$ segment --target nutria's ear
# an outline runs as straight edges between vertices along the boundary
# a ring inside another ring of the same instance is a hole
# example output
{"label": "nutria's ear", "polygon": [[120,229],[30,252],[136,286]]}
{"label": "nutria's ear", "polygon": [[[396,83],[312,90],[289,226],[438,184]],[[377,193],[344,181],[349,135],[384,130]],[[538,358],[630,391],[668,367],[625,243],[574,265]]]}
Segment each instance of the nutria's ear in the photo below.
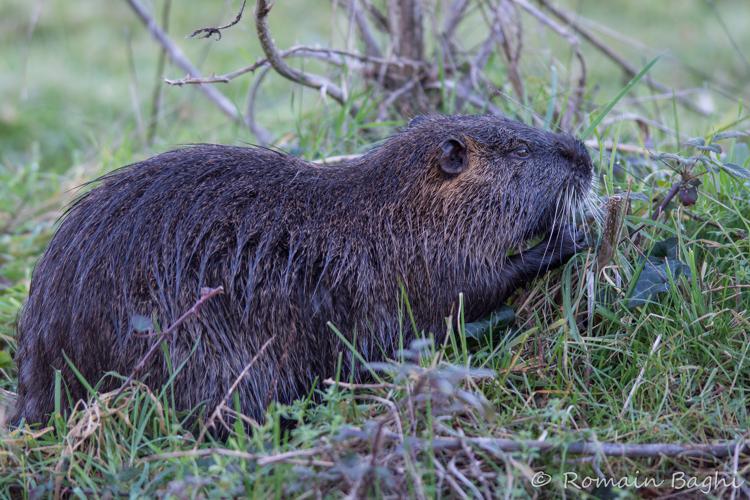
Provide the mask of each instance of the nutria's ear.
{"label": "nutria's ear", "polygon": [[439,160],[439,165],[442,172],[448,175],[456,175],[462,172],[466,167],[468,163],[466,148],[465,144],[460,140],[456,138],[450,138],[442,142]]}

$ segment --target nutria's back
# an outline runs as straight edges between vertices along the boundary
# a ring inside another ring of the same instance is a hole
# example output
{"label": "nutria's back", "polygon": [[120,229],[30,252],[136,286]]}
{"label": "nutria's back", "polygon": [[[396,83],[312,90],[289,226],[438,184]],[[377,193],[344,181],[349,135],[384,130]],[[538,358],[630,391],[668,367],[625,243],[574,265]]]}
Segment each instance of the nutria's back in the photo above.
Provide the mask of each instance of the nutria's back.
{"label": "nutria's back", "polygon": [[[403,318],[401,290],[407,295],[418,329],[442,337],[446,316],[456,313],[459,293],[464,293],[466,321],[478,319],[498,306],[515,287],[565,260],[579,247],[571,235],[553,231],[555,243],[506,261],[507,252],[561,224],[569,217],[570,199],[587,194],[591,175],[590,158],[579,141],[494,117],[435,117],[422,118],[356,161],[334,166],[319,166],[267,149],[204,145],[185,147],[115,171],[71,207],[33,274],[29,298],[18,320],[19,416],[33,422],[43,421],[53,408],[54,369],[60,370],[74,400],[86,394],[65,360],[65,355],[92,384],[109,371],[130,374],[154,340],[142,333],[144,318],[166,328],[197,301],[202,287],[223,287],[224,293],[205,302],[198,316],[187,321],[168,342],[171,365],[185,364],[175,382],[176,406],[186,410],[204,403],[213,408],[264,343],[274,339],[237,388],[244,412],[259,419],[270,400],[290,401],[309,392],[314,380],[334,375],[340,355],[346,375],[356,361],[329,323],[354,343],[365,360],[377,360],[394,355],[398,345],[417,334]],[[140,379],[156,388],[168,378],[167,361],[159,352],[139,373]],[[111,388],[115,382],[111,377],[101,388]]]}

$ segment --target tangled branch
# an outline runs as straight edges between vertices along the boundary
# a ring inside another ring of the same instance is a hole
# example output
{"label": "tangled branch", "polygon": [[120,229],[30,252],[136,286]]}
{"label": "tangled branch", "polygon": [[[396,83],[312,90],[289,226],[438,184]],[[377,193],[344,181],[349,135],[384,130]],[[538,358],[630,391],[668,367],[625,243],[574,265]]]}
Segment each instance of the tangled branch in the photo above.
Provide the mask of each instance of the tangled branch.
{"label": "tangled branch", "polygon": [[[266,0],[258,0],[255,12],[255,24],[260,43],[270,65],[282,76],[294,82],[307,87],[319,90],[341,104],[345,104],[349,98],[343,90],[322,76],[294,69],[287,64],[275,45],[268,26],[267,19],[272,7]],[[351,106],[352,113],[356,114],[358,110],[356,106]]]}
{"label": "tangled branch", "polygon": [[[350,30],[357,38],[362,51],[300,45],[283,50],[276,45],[268,21],[273,5],[269,0],[257,0],[253,17],[257,36],[265,57],[241,68],[226,73],[203,76],[157,25],[138,0],[126,0],[175,64],[187,73],[183,78],[163,80],[173,86],[197,85],[220,110],[234,120],[245,122],[263,145],[272,142],[272,136],[257,121],[254,110],[261,82],[267,81],[268,71],[261,72],[249,86],[245,117],[223,94],[211,88],[218,83],[228,83],[242,76],[267,68],[297,85],[315,90],[346,108],[353,117],[361,111],[350,93],[350,82],[337,84],[334,75],[356,76],[376,97],[378,120],[384,120],[442,109],[449,105],[457,113],[467,106],[498,115],[504,114],[502,106],[496,103],[498,96],[530,112],[536,126],[551,123],[529,110],[520,61],[524,51],[522,14],[535,19],[543,28],[556,34],[569,46],[577,68],[570,76],[567,103],[557,103],[557,90],[550,98],[551,122],[563,130],[572,131],[582,122],[585,110],[584,94],[587,83],[587,69],[581,42],[588,43],[631,77],[638,73],[638,68],[583,26],[576,17],[546,0],[488,0],[473,2],[469,0],[451,0],[442,10],[442,19],[436,11],[431,34],[423,20],[425,12],[424,0],[389,0],[382,10],[370,0],[345,0]],[[487,33],[481,43],[471,48],[462,47],[459,27],[471,13],[479,11],[485,21]],[[493,54],[499,54],[504,61],[507,72],[507,84],[512,94],[485,75],[485,70]],[[222,26],[198,28],[191,37],[221,39],[223,31],[240,23],[245,12],[247,0],[242,5],[232,21]],[[333,71],[316,73],[294,67],[287,62],[290,57],[319,60],[330,67]],[[701,112],[683,93],[673,94],[667,86],[647,75],[645,82],[668,97],[673,95],[688,108]],[[437,47],[432,55],[428,53],[430,35],[437,40]]]}

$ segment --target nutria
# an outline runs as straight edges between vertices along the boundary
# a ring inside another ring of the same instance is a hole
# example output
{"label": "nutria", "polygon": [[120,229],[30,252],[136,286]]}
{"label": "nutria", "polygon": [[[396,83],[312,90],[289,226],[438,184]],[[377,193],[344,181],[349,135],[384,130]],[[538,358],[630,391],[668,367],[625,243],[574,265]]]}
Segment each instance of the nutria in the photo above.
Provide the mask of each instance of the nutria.
{"label": "nutria", "polygon": [[[340,358],[343,377],[350,377],[355,359],[332,325],[353,344],[368,362],[396,356],[398,348],[425,331],[440,341],[446,334],[446,317],[456,317],[460,293],[463,297],[465,322],[477,320],[499,307],[512,291],[547,270],[564,263],[586,244],[576,230],[561,230],[570,219],[573,202],[587,196],[593,167],[583,143],[570,136],[543,131],[508,119],[489,116],[431,116],[418,119],[364,155],[341,164],[320,166],[269,148],[196,145],[168,152],[110,173],[70,207],[32,275],[29,298],[19,316],[17,361],[19,373],[17,419],[41,423],[54,410],[54,370],[59,370],[71,402],[87,395],[65,358],[93,385],[107,372],[131,373],[154,340],[137,326],[145,319],[165,328],[197,301],[203,287],[223,287],[224,293],[211,298],[168,339],[169,360],[159,350],[140,371],[138,379],[157,388],[169,378],[168,365],[184,366],[174,381],[174,402],[179,410],[215,407],[267,339],[275,338],[237,387],[243,413],[260,420],[271,399],[286,403],[309,393],[315,382],[334,375]],[[510,256],[532,239],[547,234],[546,239],[532,248]],[[122,381],[106,376],[99,390],[116,387]],[[413,322],[403,314],[403,297],[407,297]]]}

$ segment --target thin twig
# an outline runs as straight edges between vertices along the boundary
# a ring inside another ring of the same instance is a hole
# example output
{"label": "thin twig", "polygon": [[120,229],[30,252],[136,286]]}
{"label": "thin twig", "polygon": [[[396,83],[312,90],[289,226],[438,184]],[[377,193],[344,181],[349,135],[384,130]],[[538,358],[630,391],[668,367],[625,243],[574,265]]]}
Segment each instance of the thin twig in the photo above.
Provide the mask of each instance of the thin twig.
{"label": "thin twig", "polygon": [[[166,79],[163,81],[169,85],[177,86],[222,83],[227,83],[236,78],[245,74],[255,72],[256,70],[269,64],[268,59],[264,58],[252,64],[222,75],[214,75],[206,77],[199,77],[199,78],[187,76],[181,79]],[[294,48],[281,53],[281,57],[287,57],[296,53],[298,49]]]}
{"label": "thin twig", "polygon": [[[443,59],[444,70],[445,74],[457,74],[458,56],[459,49],[454,37],[457,27],[464,18],[466,10],[469,4],[468,0],[453,0],[445,13],[445,17],[441,31],[437,37],[439,42],[442,46],[442,50],[440,55]],[[456,102],[456,109],[460,110],[461,102]],[[437,33],[437,26],[435,30]]]}
{"label": "thin twig", "polygon": [[262,466],[288,461],[289,459],[303,457],[311,457],[328,449],[324,446],[322,447],[318,447],[301,450],[295,450],[273,455],[268,455],[257,458],[257,465]]}
{"label": "thin twig", "polygon": [[426,83],[423,87],[427,90],[441,90],[442,88],[446,88],[455,92],[457,96],[476,107],[496,116],[505,116],[503,112],[487,99],[472,92],[459,82],[458,83],[451,80],[444,80]]}
{"label": "thin twig", "polygon": [[681,181],[674,182],[669,191],[652,215],[652,220],[656,221],[659,217],[664,211],[667,206],[678,192],[683,184]]}
{"label": "thin twig", "polygon": [[461,488],[453,477],[452,475],[448,474],[443,465],[437,459],[433,459],[433,463],[441,479],[445,479],[448,483],[448,484],[456,495],[463,500],[467,500],[470,498]]}
{"label": "thin twig", "polygon": [[382,55],[374,35],[371,30],[370,25],[366,17],[362,11],[359,4],[359,0],[349,0],[349,8],[352,13],[358,31],[365,46],[365,51],[368,56],[380,57]]}
{"label": "thin twig", "polygon": [[[166,34],[159,26],[150,14],[141,3],[140,0],[126,0],[137,16],[147,28],[151,34],[162,46],[167,52],[171,60],[186,73],[195,77],[200,77],[201,73],[190,61],[181,50]],[[200,85],[199,87],[209,100],[211,100],[221,111],[233,120],[238,121],[242,120],[242,116],[237,110],[234,104],[223,94],[214,87],[206,85]]]}
{"label": "thin twig", "polygon": [[370,0],[362,0],[365,9],[373,21],[374,26],[380,31],[386,34],[389,34],[388,27],[388,23],[386,15],[381,12]]}
{"label": "thin twig", "polygon": [[[316,58],[332,64],[342,66],[347,58],[367,63],[380,64],[402,67],[410,66],[415,68],[423,67],[426,63],[402,58],[398,59],[385,59],[337,49],[302,46],[296,46],[279,52],[279,57],[284,58],[295,56]],[[225,74],[199,78],[191,77],[186,77],[182,79],[164,79],[167,84],[176,86],[200,84],[221,83],[227,83],[232,80],[247,73],[253,72],[271,63],[267,57],[259,60],[252,64]],[[332,56],[341,56],[338,59]]]}
{"label": "thin twig", "polygon": [[217,27],[207,27],[198,29],[193,32],[190,36],[192,38],[202,35],[197,38],[210,38],[213,34],[217,36],[216,41],[221,40],[222,36],[222,31],[231,27],[237,24],[241,20],[246,4],[246,0],[243,0],[242,5],[238,13],[233,21],[223,26]]}
{"label": "thin twig", "polygon": [[[303,450],[297,450],[274,455],[260,455],[242,451],[223,448],[206,448],[169,452],[147,456],[139,460],[141,462],[150,462],[176,458],[197,458],[215,455],[257,462],[259,466],[267,465],[281,462],[288,463],[298,460],[301,457],[310,457],[323,452],[328,448],[322,447],[317,447]],[[322,461],[310,458],[303,463],[325,467],[332,467],[334,464],[328,461]]]}
{"label": "thin twig", "polygon": [[165,330],[158,334],[158,338],[154,342],[147,352],[143,355],[138,363],[131,373],[123,383],[115,395],[115,399],[120,396],[138,373],[156,351],[161,343],[162,339],[172,334],[188,319],[193,316],[197,315],[200,307],[211,298],[222,293],[224,288],[220,286],[216,288],[206,288],[202,289],[200,298],[195,302],[191,308],[186,311]]}
{"label": "thin twig", "polygon": [[648,156],[652,155],[648,149],[638,145],[623,143],[616,143],[610,140],[602,141],[601,144],[596,139],[584,141],[586,146],[593,149],[615,150],[619,152],[630,154],[638,154]]}
{"label": "thin twig", "polygon": [[344,382],[335,380],[331,378],[327,378],[322,382],[326,385],[334,385],[346,389],[370,390],[377,389],[395,388],[399,386],[395,385],[397,384],[387,383],[357,384]]}
{"label": "thin twig", "polygon": [[572,118],[580,113],[580,107],[585,89],[586,79],[586,67],[585,60],[580,50],[580,44],[578,38],[573,34],[546,15],[540,10],[526,0],[513,0],[541,23],[549,28],[561,37],[567,41],[574,53],[579,63],[580,72],[578,80],[574,91],[570,94],[566,112],[562,120],[561,126],[565,130],[570,130],[572,125]]}
{"label": "thin twig", "polygon": [[214,426],[213,422],[221,412],[223,408],[229,400],[232,395],[245,376],[275,338],[275,334],[267,340],[240,373],[228,390],[224,397],[214,410],[211,415],[206,421],[205,425],[196,443],[200,443],[205,435],[206,429]]}
{"label": "thin twig", "polygon": [[483,498],[483,496],[476,486],[472,482],[468,480],[464,474],[459,471],[456,465],[456,457],[454,456],[448,464],[448,471],[470,490],[473,494],[473,498]]}
{"label": "thin twig", "polygon": [[419,82],[418,78],[413,78],[404,85],[390,93],[387,98],[382,101],[379,105],[378,121],[386,121],[389,108],[399,99],[416,86]]}
{"label": "thin twig", "polygon": [[453,0],[447,12],[442,29],[442,36],[446,39],[452,39],[456,29],[464,17],[464,13],[469,3],[469,0]]}
{"label": "thin twig", "polygon": [[[740,479],[738,475],[739,461],[739,455],[741,448],[738,441],[738,445],[735,448],[733,455],[732,466],[732,474],[733,482],[735,478]],[[732,488],[731,500],[733,500],[736,498],[737,488]],[[739,483],[740,484],[744,483],[741,480]]]}
{"label": "thin twig", "polygon": [[[512,3],[507,0],[501,0],[493,10],[493,19],[491,29],[496,30],[499,36],[496,37],[499,43],[507,63],[508,78],[519,101],[525,102],[525,91],[519,69],[519,62],[523,43],[522,34],[522,26],[516,3]],[[515,40],[515,46],[512,46],[511,37],[511,31],[513,32]]]}
{"label": "thin twig", "polygon": [[[637,444],[622,443],[590,442],[557,443],[547,441],[506,439],[502,438],[476,437],[435,437],[429,441],[416,438],[407,438],[408,446],[422,450],[460,450],[462,446],[462,440],[468,444],[476,446],[490,452],[518,452],[532,450],[546,453],[563,451],[568,454],[583,455],[598,455],[628,457],[657,457],[661,456],[680,457],[703,457],[707,456],[720,457],[732,456],[738,446],[741,451],[750,450],[750,441],[734,441],[715,444],[681,444],[659,443]],[[397,434],[388,432],[384,434],[384,439],[398,439]]]}
{"label": "thin twig", "polygon": [[675,135],[675,131],[666,125],[656,120],[650,119],[636,113],[626,112],[618,115],[609,116],[600,122],[602,127],[606,127],[614,123],[625,121],[632,121],[641,126],[650,126],[668,134]]}

